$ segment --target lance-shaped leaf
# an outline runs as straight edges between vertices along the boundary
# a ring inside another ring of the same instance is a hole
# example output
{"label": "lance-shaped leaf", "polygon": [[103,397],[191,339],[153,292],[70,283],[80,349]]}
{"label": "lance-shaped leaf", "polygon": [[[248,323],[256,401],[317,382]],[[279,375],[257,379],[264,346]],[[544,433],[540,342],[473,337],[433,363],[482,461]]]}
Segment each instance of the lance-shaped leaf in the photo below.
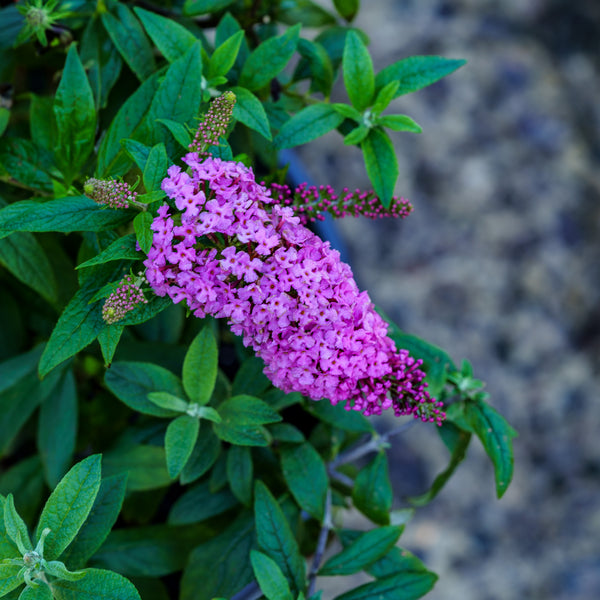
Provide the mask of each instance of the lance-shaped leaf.
{"label": "lance-shaped leaf", "polygon": [[147,212],[141,212],[133,219],[133,224],[137,243],[144,254],[148,254],[152,246],[153,234],[151,227],[153,220],[153,218],[151,214]]}
{"label": "lance-shaped leaf", "polygon": [[373,186],[375,192],[385,207],[389,207],[393,196],[395,184],[398,176],[398,165],[396,155],[392,144],[387,134],[379,128],[372,128],[367,137],[362,141],[361,146],[368,176]]}
{"label": "lance-shaped leaf", "polygon": [[18,548],[21,553],[32,550],[33,549],[27,527],[20,515],[18,514],[14,505],[14,497],[9,493],[4,503],[4,514],[3,516],[5,529],[8,536]]}
{"label": "lance-shaped leaf", "polygon": [[57,559],[74,538],[86,519],[93,505],[100,486],[101,478],[101,455],[92,455],[77,464],[68,472],[55,489],[48,499],[41,514],[37,529],[37,538],[47,527],[51,531],[45,539],[44,556],[48,560]]}
{"label": "lance-shaped leaf", "polygon": [[348,96],[352,104],[357,110],[362,111],[372,104],[375,87],[375,79],[372,61],[368,49],[358,34],[353,31],[349,31],[346,37],[342,64],[344,83]]}
{"label": "lance-shaped leaf", "polygon": [[234,2],[234,0],[186,0],[184,6],[184,13],[187,15],[192,16],[216,12],[225,8]]}
{"label": "lance-shaped leaf", "polygon": [[166,126],[180,146],[187,149],[192,140],[192,135],[191,137],[189,130],[185,126],[178,122],[170,119],[157,119],[157,123],[158,122]]}
{"label": "lance-shaped leaf", "polygon": [[163,143],[159,143],[152,148],[148,156],[143,172],[143,182],[147,192],[159,190],[161,182],[166,176],[169,163],[165,147]]}
{"label": "lance-shaped leaf", "polygon": [[334,0],[334,5],[339,14],[347,21],[350,22],[353,20],[359,9],[359,0]]}
{"label": "lance-shaped leaf", "polygon": [[17,565],[7,564],[0,564],[0,596],[4,596],[19,586],[24,582],[24,578],[21,572],[21,568]]}
{"label": "lance-shaped leaf", "polygon": [[315,139],[334,129],[340,125],[345,118],[329,104],[322,103],[312,105],[304,108],[297,113],[283,125],[274,140],[275,147],[282,149],[289,148],[306,143]]}
{"label": "lance-shaped leaf", "polygon": [[327,99],[330,96],[333,79],[333,69],[331,61],[324,47],[319,43],[301,38],[298,43],[298,52],[302,55],[303,59],[299,63],[294,73],[294,80],[298,80],[306,78],[310,78],[311,82],[311,90],[322,92]]}
{"label": "lance-shaped leaf", "polygon": [[352,495],[355,506],[370,519],[378,524],[385,525],[389,523],[389,512],[392,505],[393,495],[389,476],[387,458],[385,453],[378,453],[372,462],[360,471],[356,477]]}
{"label": "lance-shaped leaf", "polygon": [[121,260],[125,259],[134,260],[139,260],[145,257],[136,249],[136,236],[132,233],[119,238],[112,243],[104,250],[94,257],[78,265],[76,269],[85,268],[104,263],[116,260]]}
{"label": "lance-shaped leaf", "polygon": [[142,600],[133,584],[123,576],[111,571],[99,569],[85,569],[85,575],[82,579],[75,581],[59,580],[53,581],[52,586],[55,600],[97,600],[101,598],[105,600]]}
{"label": "lance-shaped leaf", "polygon": [[336,597],[334,600],[371,600],[376,597],[379,600],[416,600],[422,597],[430,591],[437,580],[437,576],[433,572],[426,571],[417,573],[405,572],[394,574],[360,586],[350,591]]}
{"label": "lance-shaped leaf", "polygon": [[180,478],[181,483],[185,485],[196,480],[206,473],[211,468],[218,458],[221,451],[221,443],[208,423],[201,424],[199,436],[191,455],[182,472]]}
{"label": "lance-shaped leaf", "polygon": [[245,505],[250,506],[252,502],[253,484],[253,467],[252,456],[250,448],[242,446],[231,446],[227,455],[227,475],[231,490],[237,499]]}
{"label": "lance-shaped leaf", "polygon": [[[52,168],[51,156],[43,146],[37,146],[28,139],[12,138],[0,138],[0,164],[2,168],[1,172],[3,179],[8,174],[12,179],[25,184],[30,188],[46,192],[53,192],[53,181],[49,174]],[[56,141],[56,133],[52,141]]]}
{"label": "lance-shaped leaf", "polygon": [[290,588],[283,574],[276,563],[266,555],[253,549],[250,555],[253,570],[261,590],[268,600],[293,600]]}
{"label": "lance-shaped leaf", "polygon": [[118,447],[104,454],[103,461],[104,472],[108,475],[120,475],[127,474],[127,488],[128,492],[159,489],[172,483],[166,467],[166,458],[164,448],[156,446],[140,444],[123,449]]}
{"label": "lance-shaped leaf", "polygon": [[168,520],[169,524],[176,525],[183,525],[197,523],[221,514],[234,507],[239,505],[237,498],[233,495],[229,489],[225,489],[215,492],[210,489],[210,482],[204,481],[192,487],[177,499],[173,505],[169,514]]}
{"label": "lance-shaped leaf", "polygon": [[26,586],[23,590],[19,596],[19,600],[52,600],[53,598],[52,592],[48,584],[44,582],[40,582],[36,587],[32,587]]}
{"label": "lance-shaped leaf", "polygon": [[186,415],[182,415],[171,422],[167,428],[165,436],[165,447],[167,466],[170,477],[175,478],[180,474],[191,454],[197,440],[199,431],[199,419]]}
{"label": "lance-shaped leaf", "polygon": [[272,139],[269,122],[263,105],[253,93],[246,89],[241,87],[235,87],[231,89],[236,94],[236,102],[233,109],[233,117],[241,122],[248,127],[256,131],[268,140]]}
{"label": "lance-shaped leaf", "polygon": [[238,31],[217,47],[210,58],[207,77],[212,78],[226,75],[235,63],[239,52],[244,35],[244,31]]}
{"label": "lance-shaped leaf", "polygon": [[209,326],[205,326],[191,343],[185,358],[183,368],[183,386],[191,402],[201,405],[208,404],[215,386],[218,367],[218,350],[216,341],[212,330]]}

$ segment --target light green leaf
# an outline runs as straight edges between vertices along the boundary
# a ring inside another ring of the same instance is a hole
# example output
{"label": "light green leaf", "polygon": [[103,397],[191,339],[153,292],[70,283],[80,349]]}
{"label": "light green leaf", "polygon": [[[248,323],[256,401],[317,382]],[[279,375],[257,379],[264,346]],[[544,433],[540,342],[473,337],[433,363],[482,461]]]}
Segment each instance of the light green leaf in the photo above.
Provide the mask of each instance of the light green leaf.
{"label": "light green leaf", "polygon": [[276,563],[266,555],[255,550],[251,550],[250,556],[253,569],[261,590],[268,600],[294,600],[287,581]]}
{"label": "light green leaf", "polygon": [[192,342],[186,354],[183,366],[183,386],[191,402],[201,405],[205,405],[209,402],[215,386],[218,366],[218,350],[216,341],[212,329],[205,325]]}
{"label": "light green leaf", "polygon": [[24,582],[23,574],[19,574],[20,570],[20,567],[16,565],[6,564],[0,564],[0,596],[4,596],[19,586]]}
{"label": "light green leaf", "polygon": [[170,411],[181,412],[185,412],[188,410],[189,406],[188,402],[179,397],[167,392],[150,392],[147,397],[153,404]]}
{"label": "light green leaf", "polygon": [[304,108],[297,113],[282,126],[273,143],[279,149],[289,148],[306,143],[315,139],[334,129],[342,123],[344,117],[329,104],[324,103],[320,104],[314,104]]}
{"label": "light green leaf", "polygon": [[63,562],[59,561],[48,561],[44,567],[45,572],[54,577],[70,581],[76,581],[80,579],[85,576],[85,571],[69,571],[66,567]]}
{"label": "light green leaf", "polygon": [[23,590],[19,596],[19,600],[52,600],[53,596],[50,588],[47,584],[43,582],[39,582],[37,587],[32,587],[26,586]]}
{"label": "light green leaf", "polygon": [[320,521],[323,519],[328,486],[328,479],[325,465],[321,457],[310,443],[281,448],[281,464],[285,480],[292,494],[301,508]]}
{"label": "light green leaf", "polygon": [[133,219],[133,224],[137,243],[145,254],[148,254],[151,248],[152,248],[153,234],[151,227],[153,220],[153,216],[147,212],[141,212]]}
{"label": "light green leaf", "polygon": [[422,133],[422,128],[412,119],[405,115],[386,115],[378,118],[377,123],[381,126],[386,127],[395,131],[407,131],[415,133]]}
{"label": "light green leaf", "polygon": [[45,540],[44,553],[44,558],[51,560],[58,558],[73,539],[88,516],[97,494],[100,486],[101,455],[97,454],[89,457],[73,466],[60,482],[47,500],[39,520],[36,534],[38,538],[46,527],[51,530]]}
{"label": "light green leaf", "polygon": [[299,23],[288,29],[282,36],[270,38],[259,45],[245,61],[240,77],[239,85],[252,91],[257,90],[265,86],[283,70],[295,52],[301,25]]}
{"label": "light green leaf", "polygon": [[235,63],[239,52],[244,35],[244,31],[238,31],[217,47],[213,53],[209,61],[207,78],[211,79],[218,76],[222,76],[226,75]]}
{"label": "light green leaf", "polygon": [[387,134],[378,128],[374,128],[370,130],[369,134],[363,141],[361,145],[368,176],[379,199],[386,208],[390,205],[394,192],[395,185],[399,171],[395,152],[392,144]]}
{"label": "light green leaf", "polygon": [[20,515],[18,514],[14,505],[14,499],[12,494],[9,494],[4,503],[4,525],[8,536],[18,547],[20,552],[29,551],[33,549],[27,527]]}
{"label": "light green leaf", "polygon": [[396,93],[399,86],[399,81],[394,80],[385,85],[377,94],[375,101],[372,108],[372,113],[377,115],[387,108],[389,104],[395,96]]}
{"label": "light green leaf", "polygon": [[387,458],[385,453],[378,453],[374,459],[358,473],[352,493],[353,502],[357,509],[374,522],[381,525],[387,525],[390,519],[389,514],[392,505],[393,497],[389,476]]}
{"label": "light green leaf", "polygon": [[134,11],[141,21],[148,34],[156,46],[166,59],[172,63],[188,51],[191,46],[197,41],[195,36],[187,29],[172,19],[164,17],[156,13],[150,12],[138,7],[134,7]]}
{"label": "light green leaf", "polygon": [[350,133],[345,136],[344,141],[344,145],[356,145],[361,143],[366,137],[369,133],[370,127],[363,125],[359,125],[353,129]]}
{"label": "light green leaf", "polygon": [[97,600],[101,598],[105,600],[142,600],[133,584],[124,577],[114,572],[100,569],[86,569],[84,577],[77,581],[58,580],[53,582],[54,600]]}
{"label": "light green leaf", "polygon": [[232,90],[236,96],[236,102],[233,109],[233,117],[241,122],[248,127],[256,131],[268,140],[272,139],[269,122],[266,113],[262,104],[254,94],[245,88],[239,87],[233,87]]}
{"label": "light green leaf", "polygon": [[199,431],[199,423],[198,419],[186,415],[182,415],[171,422],[167,428],[165,439],[165,443],[166,459],[168,471],[171,478],[175,478],[180,474],[191,454],[197,440]]}
{"label": "light green leaf", "polygon": [[247,447],[243,446],[231,446],[227,455],[227,475],[231,490],[237,499],[246,506],[250,506],[252,502],[253,486],[253,466],[251,450]]}
{"label": "light green leaf", "polygon": [[368,49],[358,34],[353,31],[349,31],[346,37],[342,64],[344,83],[348,96],[353,106],[359,111],[363,111],[372,104],[375,87],[375,81],[372,61]]}

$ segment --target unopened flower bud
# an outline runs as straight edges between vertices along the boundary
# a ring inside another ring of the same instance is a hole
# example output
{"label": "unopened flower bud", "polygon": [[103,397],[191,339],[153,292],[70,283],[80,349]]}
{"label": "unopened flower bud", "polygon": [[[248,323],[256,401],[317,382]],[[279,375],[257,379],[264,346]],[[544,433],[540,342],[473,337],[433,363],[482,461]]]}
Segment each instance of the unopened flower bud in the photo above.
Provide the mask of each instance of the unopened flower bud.
{"label": "unopened flower bud", "polygon": [[128,183],[115,180],[104,180],[93,178],[89,178],[84,185],[84,194],[99,204],[106,205],[113,209],[123,208],[127,208],[136,203],[137,192],[132,191]]}
{"label": "unopened flower bud", "polygon": [[236,99],[235,93],[227,91],[220,96],[212,101],[202,123],[201,123],[196,132],[194,139],[189,146],[190,151],[206,154],[208,149],[212,145],[218,145],[220,137],[224,135],[231,118]]}

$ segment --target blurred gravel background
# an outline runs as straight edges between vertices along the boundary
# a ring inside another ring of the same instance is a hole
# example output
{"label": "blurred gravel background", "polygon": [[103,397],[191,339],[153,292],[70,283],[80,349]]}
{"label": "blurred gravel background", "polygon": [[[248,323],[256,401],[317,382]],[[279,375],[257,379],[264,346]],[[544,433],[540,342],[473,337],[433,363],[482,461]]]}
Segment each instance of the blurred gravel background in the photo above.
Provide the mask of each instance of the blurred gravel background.
{"label": "blurred gravel background", "polygon": [[[393,111],[408,114],[424,128],[422,135],[391,133],[401,162],[397,193],[413,201],[415,212],[404,222],[348,219],[338,222],[357,280],[402,328],[446,349],[457,363],[467,357],[491,394],[491,401],[520,433],[515,442],[515,477],[503,500],[495,500],[492,468],[476,439],[453,480],[430,506],[419,510],[401,539],[401,545],[420,556],[441,578],[427,600],[592,600],[600,597],[600,302],[600,202],[600,102],[600,2],[577,0],[363,0],[361,17],[356,24],[368,33],[376,70],[408,55],[431,54],[468,59],[468,64],[434,86],[394,101]],[[422,492],[447,462],[446,451],[433,430],[419,425],[394,442],[392,469],[398,507],[405,506],[402,497]],[[311,144],[300,154],[314,183],[366,188],[368,183],[360,153],[332,133],[317,153]],[[341,84],[333,100],[346,100]]]}

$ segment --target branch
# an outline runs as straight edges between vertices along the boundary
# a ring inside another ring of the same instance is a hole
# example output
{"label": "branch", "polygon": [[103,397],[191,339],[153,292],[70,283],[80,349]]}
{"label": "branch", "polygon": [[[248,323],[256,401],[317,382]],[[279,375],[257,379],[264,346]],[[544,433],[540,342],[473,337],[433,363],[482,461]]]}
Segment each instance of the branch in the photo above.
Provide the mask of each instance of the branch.
{"label": "branch", "polygon": [[325,507],[325,513],[316,548],[308,579],[309,580],[308,593],[309,597],[313,595],[315,591],[316,581],[317,574],[322,560],[329,532],[332,528],[331,515],[331,490],[328,488],[327,493]]}

